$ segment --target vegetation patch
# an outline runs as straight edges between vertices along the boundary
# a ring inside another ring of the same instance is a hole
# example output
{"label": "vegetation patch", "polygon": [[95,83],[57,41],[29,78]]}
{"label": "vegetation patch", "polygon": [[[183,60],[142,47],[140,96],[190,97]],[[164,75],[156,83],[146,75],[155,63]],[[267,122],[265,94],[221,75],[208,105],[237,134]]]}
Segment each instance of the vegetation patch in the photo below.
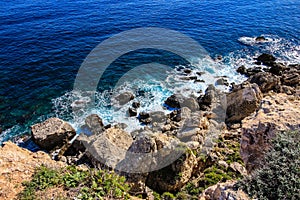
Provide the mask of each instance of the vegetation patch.
{"label": "vegetation patch", "polygon": [[250,176],[238,182],[236,186],[244,190],[251,197],[263,200],[280,199],[288,199],[293,200],[300,199],[300,134],[299,130],[294,132],[288,132],[277,134],[277,136],[272,142],[272,147],[265,155],[264,163],[261,168],[257,170]]}
{"label": "vegetation patch", "polygon": [[[130,188],[125,182],[125,177],[120,176],[111,171],[90,169],[91,170],[80,170],[74,166],[69,166],[64,169],[51,169],[44,166],[40,166],[36,171],[31,181],[22,183],[25,187],[22,193],[19,194],[19,199],[36,199],[40,196],[42,196],[43,191],[49,191],[49,188],[61,188],[69,194],[69,198],[65,197],[63,199],[72,199],[76,197],[78,199],[101,199],[105,198],[118,199],[129,199],[129,195],[128,192]],[[55,199],[61,199],[59,196],[54,196]]]}

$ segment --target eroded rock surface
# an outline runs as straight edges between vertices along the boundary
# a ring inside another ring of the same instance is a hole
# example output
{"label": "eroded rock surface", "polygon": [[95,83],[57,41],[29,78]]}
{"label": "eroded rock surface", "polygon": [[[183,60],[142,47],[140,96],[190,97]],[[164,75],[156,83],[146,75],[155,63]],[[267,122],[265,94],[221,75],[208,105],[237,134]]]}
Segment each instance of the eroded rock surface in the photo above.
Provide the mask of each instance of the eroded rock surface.
{"label": "eroded rock surface", "polygon": [[270,141],[276,134],[280,134],[280,131],[300,129],[300,101],[299,97],[283,94],[281,93],[277,94],[273,93],[268,96],[264,97],[260,106],[257,112],[250,116],[246,118],[242,121],[242,128],[241,151],[241,156],[246,166],[248,172],[250,172],[254,169],[260,166],[264,153],[270,146]]}
{"label": "eroded rock surface", "polygon": [[22,181],[28,181],[31,179],[35,169],[42,165],[46,166],[50,168],[57,168],[64,167],[65,163],[53,161],[47,153],[40,151],[34,153],[28,150],[19,147],[15,144],[11,142],[6,142],[3,147],[0,147],[0,199],[6,200],[15,199],[17,194],[23,190]]}

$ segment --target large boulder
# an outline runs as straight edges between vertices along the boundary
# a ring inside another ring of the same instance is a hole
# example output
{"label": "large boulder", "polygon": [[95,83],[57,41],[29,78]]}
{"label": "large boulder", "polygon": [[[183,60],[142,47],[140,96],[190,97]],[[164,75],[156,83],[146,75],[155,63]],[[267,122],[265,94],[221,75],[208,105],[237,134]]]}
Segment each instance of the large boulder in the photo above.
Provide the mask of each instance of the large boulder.
{"label": "large boulder", "polygon": [[146,184],[151,188],[157,191],[171,191],[169,192],[177,191],[183,187],[190,179],[192,175],[194,167],[196,166],[197,162],[196,156],[194,155],[190,149],[186,149],[186,150],[176,161],[169,165],[159,170],[155,171],[149,173]]}
{"label": "large boulder", "polygon": [[199,105],[196,99],[195,99],[191,97],[184,99],[184,101],[182,103],[181,107],[186,107],[190,109],[191,111],[195,111],[199,110]]}
{"label": "large boulder", "polygon": [[273,138],[282,131],[300,129],[300,101],[299,97],[292,96],[284,94],[272,94],[272,96],[267,96],[263,99],[261,104],[257,112],[252,116],[245,118],[242,122],[242,129],[241,148],[240,150],[241,156],[246,166],[247,171],[250,172],[259,167],[262,162],[264,156],[264,152],[270,147],[270,142],[272,138]]}
{"label": "large boulder", "polygon": [[36,124],[31,127],[31,131],[32,137],[34,142],[42,148],[49,151],[58,148],[62,147],[65,143],[76,135],[76,132],[70,124],[58,118],[50,118],[45,121],[41,123]]}
{"label": "large boulder", "polygon": [[257,84],[251,84],[247,82],[246,82],[236,87],[232,92],[227,95],[227,101],[226,122],[229,123],[234,123],[239,122],[244,118],[248,116],[255,111],[258,107],[262,98],[262,94]]}
{"label": "large boulder", "polygon": [[103,166],[109,167],[114,169],[119,162],[124,159],[127,151],[132,144],[133,140],[130,134],[121,129],[112,127],[106,130],[100,135],[94,135],[91,137],[84,137],[82,141],[85,145],[87,150],[86,151],[87,156],[96,167]]}

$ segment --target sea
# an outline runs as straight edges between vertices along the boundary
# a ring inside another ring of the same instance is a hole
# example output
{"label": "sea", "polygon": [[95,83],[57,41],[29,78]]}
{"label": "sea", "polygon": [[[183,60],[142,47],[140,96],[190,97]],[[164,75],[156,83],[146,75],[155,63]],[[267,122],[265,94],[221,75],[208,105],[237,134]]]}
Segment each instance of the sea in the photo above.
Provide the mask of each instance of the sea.
{"label": "sea", "polygon": [[[242,0],[238,1],[230,0],[90,0],[1,0],[0,6],[0,144],[7,140],[18,141],[20,137],[30,134],[30,127],[51,117],[58,117],[71,123],[78,132],[86,116],[93,113],[98,114],[106,124],[127,123],[126,131],[130,132],[144,127],[135,117],[129,117],[127,112],[129,105],[117,106],[112,97],[127,91],[131,92],[141,104],[138,112],[162,111],[167,113],[171,110],[164,107],[164,101],[174,93],[197,97],[203,93],[209,84],[215,84],[217,79],[225,78],[229,84],[242,82],[246,78],[235,71],[242,65],[246,67],[255,67],[255,58],[262,53],[272,53],[280,63],[300,63],[300,0]],[[106,60],[109,65],[91,66],[102,70],[88,71],[86,75],[81,71],[92,59]],[[75,87],[76,80],[83,76],[88,80],[90,75],[95,78],[89,82],[98,81],[92,91],[88,81],[86,87],[79,90]],[[189,58],[183,58],[179,52],[187,53],[194,41],[200,54],[194,54]],[[254,39],[260,35],[267,39],[263,42],[258,42]],[[205,73],[198,80],[181,77],[196,76]],[[225,92],[230,87],[220,86]],[[149,39],[150,32],[156,37]],[[106,43],[114,44],[105,48]],[[190,74],[184,74],[187,68]],[[103,59],[103,55],[109,56]]]}

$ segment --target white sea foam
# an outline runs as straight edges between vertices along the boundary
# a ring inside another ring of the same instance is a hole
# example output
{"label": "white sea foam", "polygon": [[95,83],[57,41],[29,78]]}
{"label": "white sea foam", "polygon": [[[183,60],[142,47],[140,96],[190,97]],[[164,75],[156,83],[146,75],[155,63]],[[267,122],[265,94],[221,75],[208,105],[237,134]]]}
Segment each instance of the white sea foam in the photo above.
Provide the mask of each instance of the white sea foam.
{"label": "white sea foam", "polygon": [[[138,67],[127,73],[120,79],[113,90],[95,93],[95,105],[90,107],[86,107],[90,102],[90,98],[86,97],[82,92],[76,91],[69,92],[62,96],[53,100],[54,108],[57,117],[67,118],[70,123],[77,129],[84,123],[84,119],[90,114],[94,113],[99,115],[103,120],[105,124],[112,123],[110,124],[124,123],[129,126],[125,129],[129,132],[139,129],[143,127],[135,117],[129,117],[127,113],[132,101],[127,104],[120,106],[110,99],[124,92],[130,92],[134,94],[135,98],[133,101],[139,101],[141,105],[137,112],[162,111],[166,113],[172,112],[163,107],[164,101],[172,94],[181,94],[187,97],[190,96],[197,97],[204,92],[209,84],[214,84],[221,77],[226,77],[229,82],[241,82],[244,78],[235,72],[234,67],[220,62],[216,62],[208,57],[200,60],[196,60],[191,66],[178,66],[174,69],[158,64],[145,65]],[[183,69],[179,70],[181,68],[188,68],[192,70],[190,74],[184,73]],[[195,77],[206,82],[199,82],[192,79],[190,80],[186,77]],[[226,91],[229,87],[219,86],[215,86]],[[199,72],[206,72],[200,76]],[[75,107],[76,112],[73,111]]]}
{"label": "white sea foam", "polygon": [[[259,42],[255,41],[256,37],[245,37],[245,36],[238,39],[241,43],[251,46],[249,49],[244,49],[237,52],[233,52],[231,55],[232,58],[237,59],[238,55],[240,60],[245,67],[249,66],[253,66],[254,60],[254,58],[258,57],[261,53],[268,53],[272,54],[276,57],[278,62],[282,62],[286,64],[295,63],[300,63],[300,45],[297,41],[291,40],[287,40],[283,38],[281,38],[275,35],[261,35],[267,39],[263,42]],[[255,48],[255,49],[251,51],[251,47]],[[239,60],[235,60],[235,62],[237,61]]]}

